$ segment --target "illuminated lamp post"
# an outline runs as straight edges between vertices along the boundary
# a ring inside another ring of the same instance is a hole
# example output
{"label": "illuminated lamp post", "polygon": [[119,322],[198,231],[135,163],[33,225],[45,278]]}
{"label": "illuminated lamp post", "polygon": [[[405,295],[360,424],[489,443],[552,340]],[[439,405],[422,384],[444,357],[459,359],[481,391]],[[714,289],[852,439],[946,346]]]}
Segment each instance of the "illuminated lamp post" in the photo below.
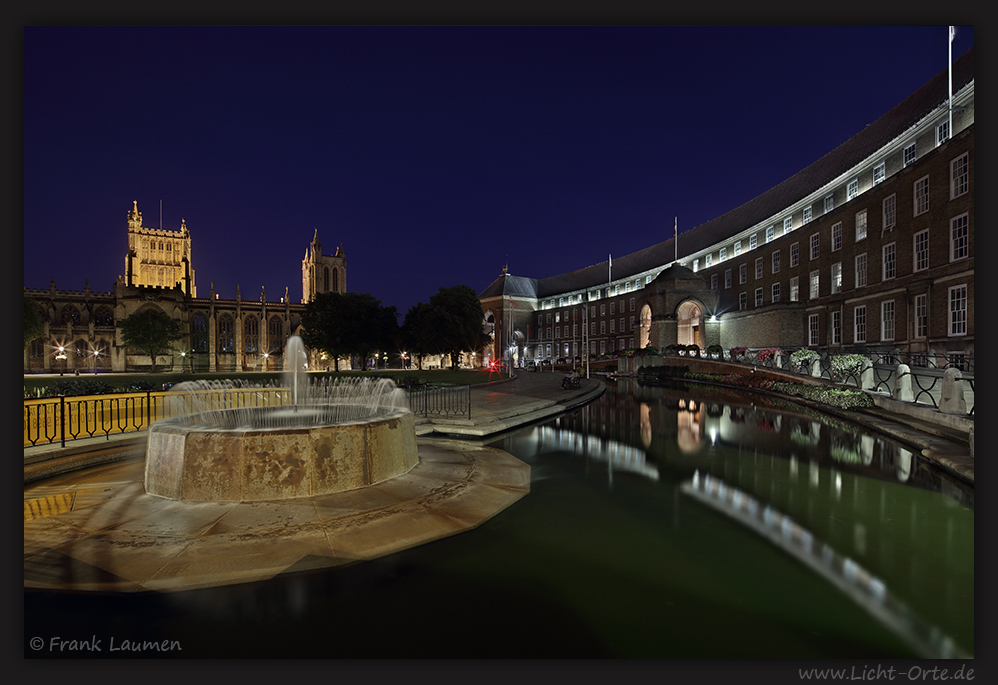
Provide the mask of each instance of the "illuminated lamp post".
{"label": "illuminated lamp post", "polygon": [[268,371],[269,369],[269,353],[267,352],[263,352],[262,357],[263,355],[264,363],[264,371]]}
{"label": "illuminated lamp post", "polygon": [[97,359],[100,353],[99,349],[94,349],[93,354],[93,374],[96,375],[97,373]]}
{"label": "illuminated lamp post", "polygon": [[63,376],[65,371],[65,361],[67,357],[63,346],[58,346],[58,353],[55,358],[62,361],[62,366],[60,372],[60,376]]}

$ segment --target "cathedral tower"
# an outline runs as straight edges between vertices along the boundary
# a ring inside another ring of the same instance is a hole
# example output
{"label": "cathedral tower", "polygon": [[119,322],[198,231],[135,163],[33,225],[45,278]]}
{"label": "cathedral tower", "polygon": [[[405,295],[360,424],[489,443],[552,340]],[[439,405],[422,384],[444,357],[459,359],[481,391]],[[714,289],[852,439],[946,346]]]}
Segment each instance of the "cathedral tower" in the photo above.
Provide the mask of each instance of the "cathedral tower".
{"label": "cathedral tower", "polygon": [[125,284],[129,286],[147,286],[171,288],[179,286],[184,293],[196,298],[196,289],[191,261],[191,235],[182,219],[180,232],[143,227],[141,214],[137,208],[137,201],[133,201],[133,207],[127,215],[128,233],[128,252],[125,259]]}
{"label": "cathedral tower", "polygon": [[302,265],[302,278],[303,288],[302,303],[307,303],[313,300],[317,294],[328,292],[347,293],[346,282],[346,259],[342,244],[336,249],[335,254],[331,256],[323,255],[321,244],[317,239],[317,228],[313,240],[306,250]]}

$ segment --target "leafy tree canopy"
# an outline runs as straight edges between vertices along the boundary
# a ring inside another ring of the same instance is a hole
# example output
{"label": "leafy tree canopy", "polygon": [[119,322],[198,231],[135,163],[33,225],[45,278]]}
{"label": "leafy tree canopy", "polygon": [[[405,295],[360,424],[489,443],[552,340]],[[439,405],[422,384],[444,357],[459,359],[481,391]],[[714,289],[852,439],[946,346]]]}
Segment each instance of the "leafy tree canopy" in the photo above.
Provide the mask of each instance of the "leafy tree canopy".
{"label": "leafy tree canopy", "polygon": [[490,342],[490,337],[483,332],[484,312],[476,292],[464,284],[448,288],[442,287],[430,299],[427,305],[418,304],[409,312],[412,316],[412,326],[407,330],[414,348],[424,353],[450,354],[453,368],[457,368],[461,353],[477,350]]}
{"label": "leafy tree canopy", "polygon": [[120,323],[123,341],[125,345],[142,351],[150,356],[152,361],[151,372],[156,373],[156,355],[171,349],[173,343],[183,337],[183,325],[159,309],[145,309],[123,319]]}
{"label": "leafy tree canopy", "polygon": [[41,306],[34,300],[25,295],[23,317],[24,347],[27,348],[31,341],[44,335],[44,320]]}
{"label": "leafy tree canopy", "polygon": [[302,315],[303,339],[307,347],[324,352],[336,360],[336,367],[338,371],[338,357],[360,356],[365,369],[368,357],[377,350],[387,350],[397,345],[398,334],[397,311],[394,306],[385,306],[369,293],[330,293],[319,293],[307,306]]}

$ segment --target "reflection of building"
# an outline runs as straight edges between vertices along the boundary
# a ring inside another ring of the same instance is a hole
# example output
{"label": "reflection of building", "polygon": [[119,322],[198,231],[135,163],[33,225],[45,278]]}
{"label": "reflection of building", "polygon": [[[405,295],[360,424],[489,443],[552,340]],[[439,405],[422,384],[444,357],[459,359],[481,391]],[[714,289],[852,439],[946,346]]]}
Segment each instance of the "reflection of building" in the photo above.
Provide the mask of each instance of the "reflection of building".
{"label": "reflection of building", "polygon": [[238,285],[235,299],[221,300],[211,286],[208,297],[197,297],[191,254],[192,238],[184,221],[178,232],[144,227],[136,202],[127,217],[129,249],[125,259],[125,276],[119,276],[111,292],[92,292],[87,281],[82,291],[56,290],[54,279],[47,290],[25,288],[24,294],[41,304],[45,326],[44,335],[29,344],[24,357],[24,372],[59,372],[64,360],[56,359],[61,345],[66,351],[65,369],[127,371],[148,369],[152,363],[147,354],[132,354],[123,347],[118,322],[144,309],[159,309],[184,325],[185,335],[172,352],[157,358],[157,368],[201,371],[278,370],[283,367],[282,355],[287,338],[300,331],[301,313],[317,292],[346,292],[346,259],[341,245],[332,256],[323,255],[316,232],[302,262],[302,303],[291,303],[287,289],[278,301],[268,301],[262,288],[258,298],[243,300]]}
{"label": "reflection of building", "polygon": [[515,345],[528,360],[598,356],[649,345],[661,348],[671,343],[753,347],[810,347],[834,351],[972,354],[974,345],[974,54],[972,48],[952,64],[952,113],[948,69],[827,155],[765,193],[707,223],[634,253],[568,273],[536,279],[504,273],[479,295],[488,319],[495,326],[497,346]]}

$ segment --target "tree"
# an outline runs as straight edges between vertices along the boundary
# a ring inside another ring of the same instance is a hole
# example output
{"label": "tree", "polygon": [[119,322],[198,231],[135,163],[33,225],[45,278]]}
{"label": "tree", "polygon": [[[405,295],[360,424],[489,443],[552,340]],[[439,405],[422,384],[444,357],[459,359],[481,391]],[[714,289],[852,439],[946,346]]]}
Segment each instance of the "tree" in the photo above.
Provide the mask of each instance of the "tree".
{"label": "tree", "polygon": [[406,313],[400,332],[401,342],[405,349],[416,356],[418,369],[422,369],[422,357],[436,351],[432,335],[432,330],[426,323],[426,318],[430,309],[429,304],[419,302]]}
{"label": "tree", "polygon": [[477,351],[492,340],[483,330],[484,313],[477,295],[469,286],[458,285],[450,288],[441,287],[430,299],[427,310],[421,318],[419,329],[423,340],[432,341],[429,351],[450,355],[452,368],[458,368],[461,353],[467,351]]}
{"label": "tree", "polygon": [[398,331],[397,312],[394,306],[383,306],[381,302],[368,293],[343,293],[329,292],[319,294],[307,304],[302,316],[303,340],[309,348],[325,352],[336,360],[335,367],[338,372],[338,358],[356,355],[361,358],[362,365],[366,370],[366,361],[374,351],[390,349],[397,344]]}
{"label": "tree", "polygon": [[24,295],[23,327],[24,339],[24,348],[27,348],[30,343],[44,334],[44,320],[41,306],[34,300]]}
{"label": "tree", "polygon": [[145,309],[123,319],[120,323],[122,334],[122,339],[126,347],[131,347],[142,351],[149,355],[152,361],[151,373],[156,373],[156,358],[158,354],[172,348],[172,344],[183,337],[183,325],[159,309]]}

